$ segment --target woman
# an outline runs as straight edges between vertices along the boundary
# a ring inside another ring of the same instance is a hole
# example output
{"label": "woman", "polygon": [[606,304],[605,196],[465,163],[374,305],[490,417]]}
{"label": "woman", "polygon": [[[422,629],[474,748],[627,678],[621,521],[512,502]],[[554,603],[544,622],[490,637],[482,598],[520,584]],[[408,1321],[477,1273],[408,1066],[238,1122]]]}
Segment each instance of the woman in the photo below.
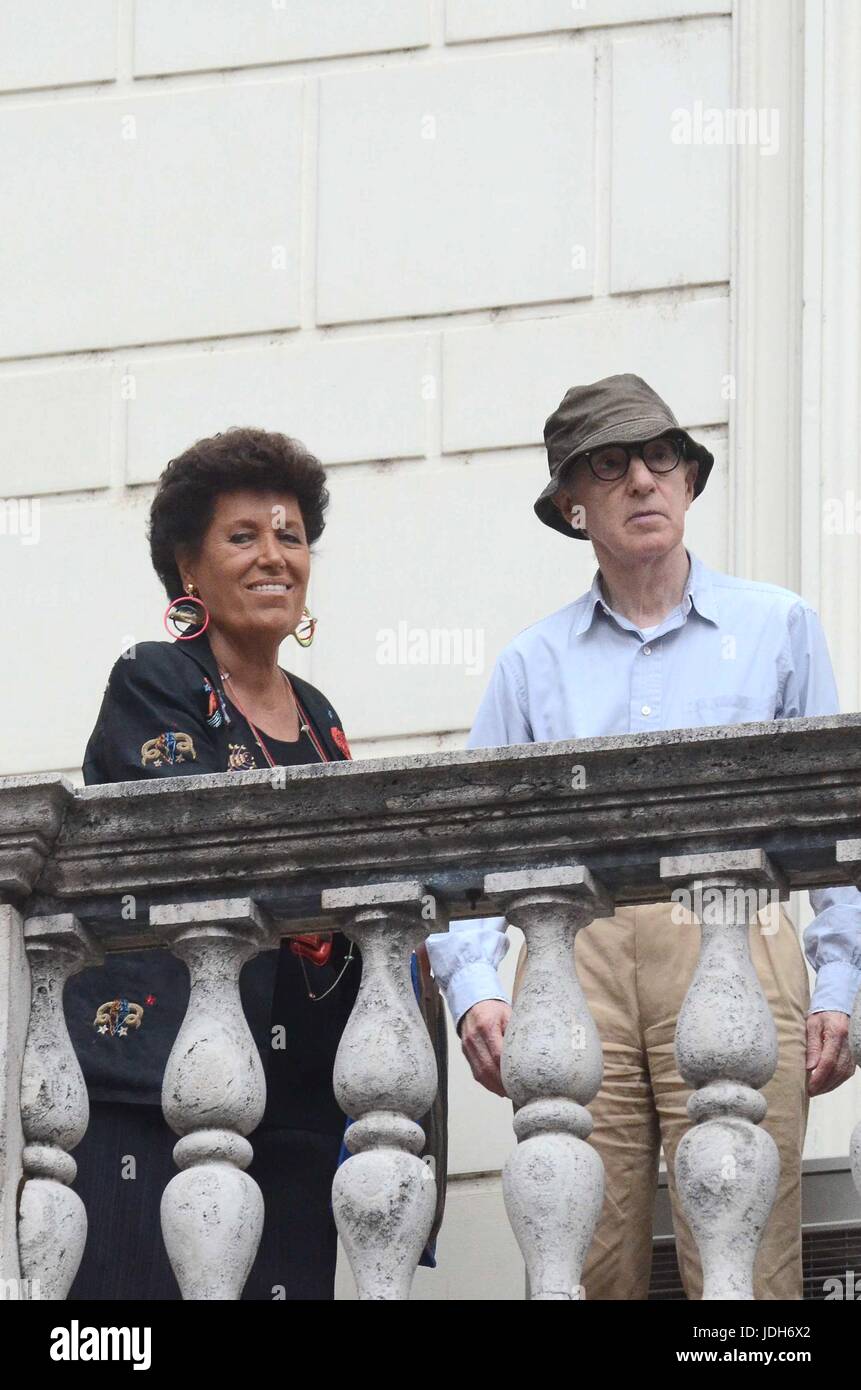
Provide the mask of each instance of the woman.
{"label": "woman", "polygon": [[[315,627],[305,608],[312,546],[323,530],[328,497],[322,465],[293,439],[255,429],[233,429],[196,444],[165,468],[152,505],[149,536],[152,562],[171,602],[164,619],[174,625],[177,641],[140,643],[116,661],[83,762],[86,784],[345,760],[351,755],[339,717],[323,693],[278,666],[279,647],[290,633],[306,645]],[[176,1299],[180,1295],[160,1237],[160,1195],[176,1170],[171,1153],[176,1139],[161,1115],[160,1096],[163,1071],[188,1003],[188,970],[167,950],[115,954],[69,981],[64,1001],[69,1030],[89,1088],[92,1119],[77,1153],[77,1188],[87,1206],[90,1234],[71,1298]],[[301,938],[260,954],[246,965],[239,982],[245,1011],[267,1073],[267,1106],[263,1121],[251,1137],[255,1157],[248,1171],[263,1190],[266,1214],[260,1249],[243,1295],[247,1299],[332,1299],[337,1241],[329,1200],[345,1124],[330,1083],[335,1053],[358,989],[359,955],[340,932],[329,938]]]}

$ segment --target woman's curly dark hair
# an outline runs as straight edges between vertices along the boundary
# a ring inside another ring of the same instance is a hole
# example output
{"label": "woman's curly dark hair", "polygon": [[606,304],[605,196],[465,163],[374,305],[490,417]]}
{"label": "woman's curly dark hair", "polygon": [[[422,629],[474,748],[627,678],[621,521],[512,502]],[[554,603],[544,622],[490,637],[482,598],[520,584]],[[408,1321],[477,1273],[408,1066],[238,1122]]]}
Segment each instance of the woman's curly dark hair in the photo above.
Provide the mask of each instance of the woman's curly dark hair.
{"label": "woman's curly dark hair", "polygon": [[213,515],[217,499],[221,493],[242,490],[285,492],[295,496],[301,512],[309,545],[322,535],[329,498],[323,465],[299,442],[287,436],[254,428],[234,427],[212,437],[201,439],[167,465],[160,478],[150,513],[148,537],[152,562],[169,598],[181,596],[183,587],[176,561],[176,548],[181,545],[193,550],[201,543]]}

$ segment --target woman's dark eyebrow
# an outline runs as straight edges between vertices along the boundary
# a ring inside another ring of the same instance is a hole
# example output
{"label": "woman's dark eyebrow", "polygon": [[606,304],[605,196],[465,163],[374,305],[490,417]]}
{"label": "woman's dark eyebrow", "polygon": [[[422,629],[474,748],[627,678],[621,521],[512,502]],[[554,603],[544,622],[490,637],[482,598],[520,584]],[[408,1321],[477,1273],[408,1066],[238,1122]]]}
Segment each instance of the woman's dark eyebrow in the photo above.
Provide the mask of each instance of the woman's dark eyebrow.
{"label": "woman's dark eyebrow", "polygon": [[[256,519],[239,517],[231,520],[226,524],[227,531],[231,531],[241,527],[256,529],[261,525]],[[273,516],[270,522],[273,529],[286,529],[291,528],[298,531],[304,527],[300,518],[287,518],[278,523]]]}

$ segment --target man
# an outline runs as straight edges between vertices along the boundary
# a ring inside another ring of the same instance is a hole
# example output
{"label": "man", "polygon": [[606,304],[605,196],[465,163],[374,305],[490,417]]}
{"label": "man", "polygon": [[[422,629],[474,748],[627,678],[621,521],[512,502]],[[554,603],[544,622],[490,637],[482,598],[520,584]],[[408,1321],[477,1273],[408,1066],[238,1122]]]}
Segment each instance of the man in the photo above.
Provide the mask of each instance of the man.
{"label": "man", "polygon": [[[539,519],[568,537],[591,540],[600,566],[589,593],[520,634],[502,653],[476,718],[468,746],[486,747],[839,712],[829,654],[817,615],[798,595],[776,586],[712,572],[684,548],[685,514],[708,480],[714,456],[680,427],[668,406],[643,379],[627,373],[570,389],[544,428],[551,479],[534,506]],[[579,977],[602,1038],[605,1076],[590,1109],[595,1124],[591,1138],[606,1167],[606,1198],[582,1277],[587,1298],[646,1298],[651,1263],[652,1213],[660,1145],[666,1154],[680,1271],[689,1299],[701,1296],[702,1278],[698,1252],[679,1206],[674,1181],[675,1148],[690,1122],[685,1107],[690,1091],[674,1067],[675,1020],[696,966],[700,933],[693,917],[680,927],[669,902],[618,909],[613,920],[597,920],[579,932],[574,956]],[[801,1298],[801,1160],[809,1097],[835,1089],[855,1071],[848,1042],[849,1015],[861,980],[861,896],[854,887],[810,891],[816,918],[805,933],[805,952],[818,973],[813,1002],[794,926],[783,908],[762,912],[750,932],[752,956],[777,1025],[780,1061],[764,1092],[769,1108],[763,1124],[776,1141],[781,1159],[780,1185],[757,1257],[753,1282],[756,1298]],[[451,933],[431,935],[428,948],[476,1080],[501,1096],[500,1056],[511,1009],[494,969],[508,948],[504,918],[452,924]]]}

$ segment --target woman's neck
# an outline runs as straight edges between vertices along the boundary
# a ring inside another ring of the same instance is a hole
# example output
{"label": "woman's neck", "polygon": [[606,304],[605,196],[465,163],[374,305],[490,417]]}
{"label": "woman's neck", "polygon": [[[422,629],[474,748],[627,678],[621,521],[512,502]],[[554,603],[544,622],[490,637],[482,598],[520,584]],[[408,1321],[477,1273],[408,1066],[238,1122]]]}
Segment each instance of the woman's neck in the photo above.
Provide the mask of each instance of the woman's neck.
{"label": "woman's neck", "polygon": [[210,646],[221,673],[227,673],[235,684],[248,693],[262,698],[283,685],[283,679],[279,671],[278,658],[280,643],[274,639],[268,642],[255,639],[254,643],[244,643],[219,630],[209,632]]}

